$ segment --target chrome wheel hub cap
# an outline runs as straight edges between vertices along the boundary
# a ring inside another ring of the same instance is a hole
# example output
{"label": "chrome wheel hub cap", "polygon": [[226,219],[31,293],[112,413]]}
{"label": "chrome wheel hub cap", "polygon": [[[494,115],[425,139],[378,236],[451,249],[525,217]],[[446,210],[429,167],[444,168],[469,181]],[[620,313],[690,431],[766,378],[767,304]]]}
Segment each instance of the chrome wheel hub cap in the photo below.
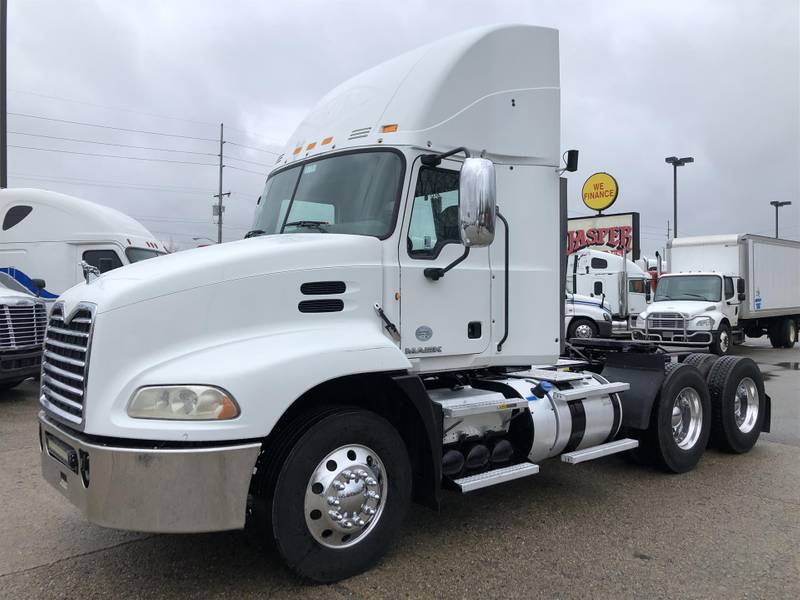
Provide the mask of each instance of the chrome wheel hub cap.
{"label": "chrome wheel hub cap", "polygon": [[581,324],[576,327],[575,332],[575,336],[579,338],[591,338],[593,334],[591,327],[585,324]]}
{"label": "chrome wheel hub cap", "polygon": [[727,331],[721,331],[720,334],[720,338],[719,342],[720,348],[723,352],[727,352],[729,345],[729,337]]}
{"label": "chrome wheel hub cap", "polygon": [[759,405],[759,400],[758,389],[754,381],[748,377],[741,380],[738,384],[734,400],[734,417],[737,426],[742,433],[749,433],[755,426],[758,417]]}
{"label": "chrome wheel hub cap", "polygon": [[687,450],[693,448],[699,438],[702,428],[702,404],[698,391],[691,387],[687,387],[682,389],[676,397],[673,405],[671,421],[673,438],[680,449]]}
{"label": "chrome wheel hub cap", "polygon": [[377,454],[368,447],[360,445],[347,445],[339,448],[328,454],[315,468],[307,485],[304,504],[306,524],[311,534],[317,542],[326,547],[339,548],[351,546],[363,539],[379,520],[386,502],[387,484],[385,468]]}

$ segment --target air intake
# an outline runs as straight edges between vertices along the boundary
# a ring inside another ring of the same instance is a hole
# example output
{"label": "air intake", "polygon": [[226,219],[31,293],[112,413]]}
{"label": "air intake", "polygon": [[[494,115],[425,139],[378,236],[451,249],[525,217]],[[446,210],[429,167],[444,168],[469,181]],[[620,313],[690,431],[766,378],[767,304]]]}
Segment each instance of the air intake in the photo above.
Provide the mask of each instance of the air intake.
{"label": "air intake", "polygon": [[341,294],[345,292],[346,288],[346,284],[342,281],[320,281],[318,282],[307,282],[302,284],[300,290],[303,295],[326,295]]}
{"label": "air intake", "polygon": [[371,131],[371,127],[355,129],[349,134],[348,140],[350,140],[367,137]]}
{"label": "air intake", "polygon": [[309,300],[301,301],[298,305],[299,311],[303,313],[315,313],[338,312],[342,311],[344,307],[343,301],[339,299],[320,299],[316,300]]}

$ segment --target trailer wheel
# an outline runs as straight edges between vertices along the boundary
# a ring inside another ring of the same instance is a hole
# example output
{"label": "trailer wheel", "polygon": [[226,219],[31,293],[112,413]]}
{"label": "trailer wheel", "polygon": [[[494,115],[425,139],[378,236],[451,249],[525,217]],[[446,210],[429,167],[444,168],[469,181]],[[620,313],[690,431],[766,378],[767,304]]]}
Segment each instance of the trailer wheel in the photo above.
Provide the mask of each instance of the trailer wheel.
{"label": "trailer wheel", "polygon": [[584,318],[576,318],[571,321],[568,330],[568,339],[577,338],[585,339],[592,338],[596,338],[598,335],[598,327],[592,320]]}
{"label": "trailer wheel", "polygon": [[730,331],[730,327],[726,323],[722,323],[717,331],[712,334],[713,338],[711,345],[709,346],[709,350],[714,354],[720,356],[724,356],[729,353],[732,342]]}
{"label": "trailer wheel", "polygon": [[787,318],[782,320],[779,327],[780,335],[780,340],[782,343],[782,347],[787,348],[791,348],[795,346],[797,339],[797,329],[795,320],[792,318]]}
{"label": "trailer wheel", "polygon": [[650,427],[640,441],[644,446],[642,454],[651,457],[660,468],[668,472],[677,473],[686,472],[694,468],[701,458],[709,439],[711,420],[711,406],[708,388],[705,379],[696,367],[681,363],[670,363],[665,366],[665,378],[651,416]]}
{"label": "trailer wheel", "polygon": [[727,356],[720,359],[711,369],[708,379],[712,408],[711,440],[714,445],[728,452],[741,453],[749,451],[755,444],[761,432],[765,411],[765,394],[763,376],[755,362],[746,357]]}
{"label": "trailer wheel", "polygon": [[274,488],[271,519],[274,539],[278,550],[290,568],[300,576],[319,582],[334,582],[365,571],[382,556],[398,533],[410,502],[411,488],[411,469],[404,441],[389,422],[375,413],[359,409],[345,409],[319,419],[299,437],[280,468]]}
{"label": "trailer wheel", "polygon": [[703,376],[706,379],[712,367],[719,359],[718,355],[706,353],[691,353],[683,360],[683,364],[691,365],[697,368]]}

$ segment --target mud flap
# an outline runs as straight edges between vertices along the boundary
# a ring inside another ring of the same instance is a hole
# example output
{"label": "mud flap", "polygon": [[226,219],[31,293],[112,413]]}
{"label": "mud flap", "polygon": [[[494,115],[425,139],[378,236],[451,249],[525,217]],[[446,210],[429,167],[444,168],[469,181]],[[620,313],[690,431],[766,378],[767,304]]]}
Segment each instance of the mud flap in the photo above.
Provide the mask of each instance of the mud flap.
{"label": "mud flap", "polygon": [[619,381],[629,383],[630,389],[619,394],[622,407],[622,426],[634,429],[644,430],[648,428],[652,409],[665,377],[665,365],[667,358],[664,354],[651,354],[627,352],[609,352],[607,356],[601,375],[611,382]]}

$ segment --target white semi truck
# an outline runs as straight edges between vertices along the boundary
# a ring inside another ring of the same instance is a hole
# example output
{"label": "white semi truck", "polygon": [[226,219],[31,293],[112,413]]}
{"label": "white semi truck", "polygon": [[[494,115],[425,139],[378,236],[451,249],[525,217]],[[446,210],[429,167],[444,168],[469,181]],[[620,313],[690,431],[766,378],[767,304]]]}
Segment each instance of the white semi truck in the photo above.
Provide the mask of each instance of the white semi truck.
{"label": "white semi truck", "polygon": [[660,277],[653,304],[636,320],[634,338],[691,346],[708,346],[715,354],[726,355],[733,344],[742,343],[746,336],[757,338],[767,334],[774,348],[790,348],[795,345],[800,317],[800,242],[747,234],[733,234],[676,238],[668,245],[668,262],[671,272]]}
{"label": "white semi truck", "polygon": [[769,402],[758,367],[748,359],[720,359],[706,377],[693,365],[673,363],[652,344],[590,340],[576,345],[586,369],[559,370],[565,266],[566,190],[561,170],[558,35],[556,30],[526,26],[491,26],[463,33],[407,53],[349,80],[326,95],[301,124],[266,179],[251,238],[122,267],[69,290],[55,303],[46,334],[40,415],[43,476],[95,524],[141,531],[199,532],[251,527],[271,541],[294,572],[316,581],[335,581],[370,568],[396,536],[412,500],[438,509],[444,488],[467,492],[536,474],[549,457],[575,464],[630,449],[670,472],[694,468],[710,439],[735,453],[749,450],[769,421]]}
{"label": "white semi truck", "polygon": [[[47,314],[45,302],[39,298],[24,291],[7,287],[13,283],[0,273],[0,397],[4,391],[14,387],[26,379],[38,376],[41,366],[42,348],[47,320]],[[42,283],[35,279],[34,283]]]}
{"label": "white semi truck", "polygon": [[[82,263],[103,272],[145,259],[163,255],[165,251],[162,244],[140,223],[117,210],[79,198],[47,190],[23,188],[0,189],[0,272],[15,280],[16,284],[47,301],[52,301],[63,292],[83,280]],[[48,284],[42,290],[33,285],[33,278],[40,278]]]}

